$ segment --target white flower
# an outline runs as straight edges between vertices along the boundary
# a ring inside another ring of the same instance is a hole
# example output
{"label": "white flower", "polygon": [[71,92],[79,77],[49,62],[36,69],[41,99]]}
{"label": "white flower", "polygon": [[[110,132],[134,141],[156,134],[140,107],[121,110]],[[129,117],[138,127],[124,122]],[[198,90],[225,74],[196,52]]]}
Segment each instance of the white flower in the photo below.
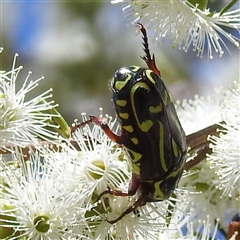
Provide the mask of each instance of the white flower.
{"label": "white flower", "polygon": [[[185,211],[188,204],[187,199],[185,195],[179,195],[176,197],[172,197],[168,200],[164,201],[148,203],[144,206],[137,208],[135,212],[130,213],[124,216],[121,220],[117,222],[113,225],[103,222],[97,227],[96,233],[99,238],[97,239],[104,239],[108,236],[111,236],[111,239],[132,239],[130,240],[139,239],[143,240],[146,239],[179,239],[180,235],[183,239],[183,235],[180,228],[186,224],[188,215]],[[115,213],[115,218],[119,216],[122,212],[122,211],[126,210],[130,202],[130,207],[136,200],[136,198],[133,198],[131,203],[126,197],[115,197],[114,202],[111,206],[112,210],[108,215],[109,219],[110,217],[114,218]],[[118,213],[116,209],[120,210]]]}
{"label": "white flower", "polygon": [[[223,133],[218,136],[210,136],[211,146],[213,153],[206,157],[209,161],[204,161],[192,168],[187,176],[181,179],[179,185],[188,189],[195,189],[199,194],[191,196],[190,202],[195,210],[195,213],[198,218],[203,219],[209,214],[208,221],[211,226],[210,232],[212,232],[216,220],[218,219],[219,225],[226,230],[228,224],[227,219],[232,217],[239,209],[239,178],[240,174],[239,165],[240,154],[239,136],[239,104],[240,96],[239,83],[237,83],[233,91],[220,90],[214,93],[211,97],[203,98],[197,97],[193,100],[184,101],[180,104],[178,103],[176,108],[181,122],[186,133],[190,134],[213,124],[216,124],[223,120],[227,124],[220,124],[226,130],[218,130]],[[227,195],[224,193],[232,193]],[[196,228],[196,221],[194,225]]]}
{"label": "white flower", "polygon": [[[95,239],[156,239],[163,232],[168,232],[169,230],[166,226],[169,213],[175,222],[171,224],[172,228],[180,234],[179,219],[182,219],[184,215],[184,209],[183,205],[187,205],[187,201],[181,201],[183,193],[178,194],[179,199],[172,198],[168,200],[154,203],[148,203],[127,214],[121,219],[112,225],[108,221],[117,219],[123,212],[134,204],[140,196],[138,192],[133,196],[116,196],[109,194],[102,196],[101,201],[92,211],[92,214],[95,210],[95,218],[92,218],[92,225],[94,225],[94,232]],[[78,144],[80,150],[76,160],[76,164],[79,168],[79,175],[84,175],[88,182],[92,182],[92,194],[100,194],[109,187],[116,190],[127,192],[131,174],[131,169],[128,161],[121,147],[112,142],[100,127],[96,125],[91,126],[87,125],[80,125],[73,134],[74,138]],[[106,115],[104,118],[101,112],[99,118],[104,122],[108,123],[109,128],[117,134],[119,126],[116,121]],[[87,121],[86,115],[82,114],[83,122]],[[182,206],[175,206],[176,200]],[[177,212],[178,207],[182,209]]]}
{"label": "white flower", "polygon": [[218,186],[223,190],[223,194],[235,195],[235,192],[240,189],[240,143],[239,139],[240,133],[240,83],[235,83],[235,89],[228,92],[228,100],[222,109],[222,115],[225,122],[223,126],[226,130],[222,130],[219,137],[211,136],[210,140],[212,144],[210,146],[213,152],[208,158],[209,161],[219,177],[220,180]]}
{"label": "white flower", "polygon": [[220,12],[216,12],[206,9],[200,10],[197,3],[195,7],[190,1],[184,0],[170,0],[166,1],[162,0],[156,1],[152,0],[148,1],[133,0],[135,1],[116,0],[111,3],[124,3],[123,11],[126,13],[126,16],[132,18],[133,23],[139,22],[146,24],[155,30],[154,40],[162,42],[160,40],[168,34],[173,41],[174,47],[178,46],[178,48],[187,51],[192,44],[193,50],[196,51],[198,56],[203,57],[205,46],[207,49],[208,58],[213,58],[213,50],[221,56],[224,53],[223,48],[225,48],[229,51],[227,46],[222,37],[224,37],[237,47],[239,48],[239,40],[240,39],[225,31],[222,27],[227,27],[239,31],[240,27],[239,19],[240,15],[240,9],[235,10],[222,13]]}
{"label": "white flower", "polygon": [[[6,164],[3,160],[0,175],[2,180],[0,185],[2,202],[0,216],[3,230],[12,230],[11,239],[23,238],[40,239],[72,239],[77,238],[98,239],[195,239],[199,224],[193,226],[191,223],[198,212],[199,207],[196,200],[196,205],[189,205],[189,200],[194,201],[190,194],[186,190],[176,189],[176,196],[164,201],[149,203],[128,214],[114,224],[109,224],[106,220],[116,219],[139,198],[139,194],[129,197],[115,196],[108,194],[102,197],[100,202],[96,202],[97,198],[108,186],[114,189],[127,192],[129,182],[131,175],[131,168],[122,148],[111,141],[99,126],[87,124],[75,129],[73,136],[76,143],[72,145],[72,140],[66,140],[54,150],[51,146],[42,148],[40,153],[36,152],[30,152],[30,159],[26,162],[22,161],[22,165]],[[117,133],[119,126],[116,121],[107,116],[103,117],[101,113],[99,117],[102,121],[106,121],[112,130]],[[211,229],[208,224],[203,225],[206,233],[210,233]],[[192,211],[193,218],[186,212],[194,207],[195,211]],[[187,229],[186,237],[181,230],[185,225]],[[83,113],[83,122],[87,120],[86,115]],[[13,159],[20,157],[16,154]]]}
{"label": "white flower", "polygon": [[49,93],[53,90],[51,89],[27,101],[26,98],[28,93],[38,86],[38,82],[44,78],[40,78],[34,81],[28,81],[31,73],[29,73],[24,82],[22,87],[16,92],[16,81],[19,73],[22,67],[15,67],[17,54],[15,56],[13,63],[12,70],[7,72],[1,71],[0,74],[0,134],[1,138],[0,144],[0,148],[11,148],[12,145],[19,146],[23,146],[31,143],[36,142],[37,138],[47,139],[52,139],[56,138],[56,133],[45,128],[46,126],[57,127],[50,124],[49,121],[53,115],[48,111],[57,106],[52,101],[48,102],[46,101],[53,96]]}
{"label": "white flower", "polygon": [[[73,138],[77,143],[80,150],[77,158],[77,162],[82,169],[81,174],[85,175],[89,182],[93,182],[96,186],[92,189],[98,194],[102,192],[107,189],[107,187],[113,188],[120,187],[125,188],[131,175],[129,171],[129,164],[124,155],[123,149],[117,146],[116,143],[112,142],[99,126],[86,124],[85,126],[77,128],[73,133]],[[104,119],[107,121],[111,129],[118,128],[118,124],[116,124],[116,118],[113,122],[111,117],[106,116]],[[83,123],[87,120],[86,114],[82,114]],[[102,114],[100,114],[100,118],[103,118]]]}
{"label": "white flower", "polygon": [[221,112],[221,108],[225,105],[226,91],[222,89],[215,90],[213,94],[206,97],[196,95],[192,101],[192,99],[180,101],[177,101],[176,108],[177,113],[180,121],[186,134],[188,135],[192,133],[196,132],[209,126],[221,122],[223,119]]}
{"label": "white flower", "polygon": [[[0,234],[8,233],[9,239],[18,239],[22,237],[28,239],[62,239],[66,236],[82,236],[80,230],[88,227],[84,222],[84,218],[79,221],[78,216],[84,216],[86,210],[80,207],[85,195],[84,190],[73,191],[70,183],[74,178],[68,180],[72,173],[66,168],[61,168],[57,165],[64,166],[61,160],[60,165],[54,158],[50,159],[37,153],[31,153],[29,161],[24,162],[17,167],[11,164],[3,164],[1,174],[1,181],[0,186],[1,190],[1,207],[0,211],[2,232]],[[73,234],[72,230],[77,224],[79,232]],[[67,159],[63,159],[69,164],[71,162]],[[78,186],[82,186],[80,182]]]}
{"label": "white flower", "polygon": [[[170,210],[173,214],[174,204],[170,200],[157,203],[149,203],[126,216],[115,224],[109,224],[106,220],[118,217],[125,210],[135,202],[138,196],[128,197],[119,197],[108,195],[101,198],[101,202],[96,202],[97,196],[109,186],[114,189],[127,191],[129,181],[131,174],[129,166],[122,149],[112,142],[99,126],[92,126],[86,125],[75,130],[74,135],[77,145],[72,146],[69,140],[59,145],[60,152],[52,149],[42,148],[40,153],[30,153],[30,159],[26,162],[22,161],[22,165],[7,164],[3,162],[0,176],[2,180],[0,186],[2,193],[1,219],[3,230],[12,229],[11,239],[22,237],[34,239],[65,239],[75,237],[84,237],[88,239],[103,239],[107,238],[128,239],[139,239],[139,237],[151,239],[156,239],[160,230],[166,230],[166,216],[170,203],[172,206]],[[116,121],[112,121],[110,117],[105,117],[111,129],[117,129]],[[87,117],[83,115],[83,122]],[[15,154],[15,159],[20,157]]]}
{"label": "white flower", "polygon": [[[187,228],[187,236],[183,239],[196,240],[206,240],[215,239],[217,238],[218,230],[218,219],[216,220],[216,224],[213,225],[215,226],[212,226],[209,220],[209,216],[208,214],[204,220],[193,218],[188,220],[186,228]],[[197,224],[194,224],[194,222],[197,222]],[[196,234],[197,233],[199,234]]]}
{"label": "white flower", "polygon": [[[227,196],[223,196],[223,192],[218,187],[219,179],[213,168],[211,166],[208,161],[203,161],[191,169],[191,174],[188,176],[181,179],[179,183],[179,187],[185,187],[185,189],[195,189],[196,194],[191,194],[189,197],[189,204],[188,208],[189,210],[193,208],[196,219],[205,219],[208,214],[210,219],[208,221],[211,226],[210,232],[212,232],[214,228],[216,220],[218,220],[221,227],[223,227],[226,231],[228,223],[228,219],[232,217],[239,209],[239,194],[232,197]],[[197,221],[193,221],[194,227],[198,225]]]}

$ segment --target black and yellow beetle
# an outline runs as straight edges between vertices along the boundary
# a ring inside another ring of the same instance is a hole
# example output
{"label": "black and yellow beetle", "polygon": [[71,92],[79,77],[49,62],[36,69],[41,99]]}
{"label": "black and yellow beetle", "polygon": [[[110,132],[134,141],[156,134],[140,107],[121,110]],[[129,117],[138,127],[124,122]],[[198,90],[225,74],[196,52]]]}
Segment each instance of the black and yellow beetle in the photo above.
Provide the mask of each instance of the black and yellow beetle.
{"label": "black and yellow beetle", "polygon": [[[143,36],[143,43],[145,55],[142,59],[146,62],[148,68],[144,68],[136,66],[122,67],[115,72],[110,84],[113,95],[113,101],[117,116],[121,126],[121,135],[117,135],[111,131],[107,124],[102,122],[99,118],[90,115],[90,120],[80,124],[73,129],[75,129],[91,122],[99,125],[111,140],[124,147],[132,162],[132,177],[127,193],[112,189],[108,189],[100,194],[99,199],[106,194],[111,194],[117,196],[132,196],[139,192],[140,196],[134,204],[123,212],[119,217],[113,220],[106,220],[111,224],[115,223],[131,212],[135,212],[137,208],[144,205],[148,202],[162,201],[168,199],[177,186],[185,167],[187,148],[186,136],[180,123],[171,97],[166,87],[161,78],[160,72],[157,68],[155,63],[154,56],[151,57],[148,46],[148,41],[146,31],[142,24],[137,23]],[[189,142],[196,139],[203,136],[206,141],[207,135],[200,132],[199,133],[188,136]],[[193,147],[198,147],[198,141],[194,141]]]}

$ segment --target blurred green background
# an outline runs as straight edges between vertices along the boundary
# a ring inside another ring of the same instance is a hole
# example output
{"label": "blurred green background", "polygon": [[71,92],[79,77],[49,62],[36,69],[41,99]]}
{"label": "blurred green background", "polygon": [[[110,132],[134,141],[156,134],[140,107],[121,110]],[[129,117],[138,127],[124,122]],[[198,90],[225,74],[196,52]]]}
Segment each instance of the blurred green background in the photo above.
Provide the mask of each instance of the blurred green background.
{"label": "blurred green background", "polygon": [[[111,100],[111,93],[108,86],[109,79],[118,68],[131,65],[146,66],[139,56],[144,54],[142,50],[142,40],[135,27],[124,15],[121,9],[123,5],[111,5],[110,1],[41,1],[1,2],[1,19],[0,46],[4,47],[0,62],[0,70],[11,70],[14,53],[20,53],[16,65],[23,65],[24,69],[20,73],[17,83],[17,88],[20,88],[28,72],[32,70],[31,80],[44,76],[45,78],[38,88],[29,94],[29,98],[53,87],[54,101],[60,105],[58,109],[70,124],[76,118],[80,118],[81,112],[98,116],[100,106],[104,108],[104,112],[114,116],[114,111]],[[155,45],[150,40],[150,51],[155,54],[156,62],[162,73],[163,79],[175,99],[191,98],[196,94],[206,95],[211,93],[215,87],[231,85],[233,81],[239,80],[239,51],[230,45],[232,56],[226,53],[220,58],[216,55],[213,60],[199,59],[191,48],[187,54],[172,48],[170,40],[166,38],[161,45]],[[149,39],[154,34],[149,30]]]}

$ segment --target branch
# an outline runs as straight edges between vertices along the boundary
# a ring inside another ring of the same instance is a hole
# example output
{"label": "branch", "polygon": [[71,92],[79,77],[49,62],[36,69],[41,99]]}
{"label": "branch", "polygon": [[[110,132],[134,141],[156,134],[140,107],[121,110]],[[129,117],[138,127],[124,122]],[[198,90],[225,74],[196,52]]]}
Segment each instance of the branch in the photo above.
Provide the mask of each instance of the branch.
{"label": "branch", "polygon": [[[185,170],[188,171],[206,158],[206,154],[210,154],[213,152],[212,151],[209,147],[209,143],[208,136],[211,135],[219,136],[220,132],[219,130],[223,130],[225,128],[222,126],[225,122],[220,122],[219,124],[215,124],[201,130],[197,132],[191,134],[186,137],[187,146],[189,147],[188,151],[192,150],[197,152],[197,156],[192,160],[187,162],[184,167]],[[16,148],[22,153],[25,160],[29,159],[29,154],[32,152],[36,151],[39,147],[43,147],[51,149],[57,151],[61,151],[61,147],[57,144],[51,142],[45,141],[40,141],[39,144],[40,145],[30,144],[25,147],[20,147],[14,146]],[[12,145],[6,145],[5,144],[4,149],[0,149],[0,154],[10,154],[13,152],[9,149],[13,149]],[[77,150],[80,150],[78,143],[74,140],[70,140],[71,145]]]}
{"label": "branch", "polygon": [[[29,154],[32,152],[34,152],[39,149],[39,147],[47,148],[51,149],[55,151],[61,151],[61,147],[59,145],[52,142],[45,141],[41,141],[37,144],[29,144],[24,147],[9,145],[4,145],[4,149],[2,148],[0,148],[0,154],[6,155],[4,154],[10,154],[13,152],[14,148],[19,150],[19,152],[23,154],[24,159],[26,160],[29,158]],[[71,145],[72,145],[75,149],[80,150],[79,146],[75,140],[70,140]]]}

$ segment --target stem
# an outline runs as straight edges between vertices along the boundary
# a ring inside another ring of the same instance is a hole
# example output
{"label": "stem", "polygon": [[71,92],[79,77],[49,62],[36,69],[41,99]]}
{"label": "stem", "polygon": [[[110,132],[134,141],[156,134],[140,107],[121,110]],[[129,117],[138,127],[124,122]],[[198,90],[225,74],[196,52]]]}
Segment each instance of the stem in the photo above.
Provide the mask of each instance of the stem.
{"label": "stem", "polygon": [[[199,131],[189,135],[186,138],[187,145],[189,148],[189,150],[197,151],[197,156],[192,160],[185,163],[184,169],[187,171],[191,170],[190,169],[198,164],[206,158],[206,154],[210,154],[213,152],[212,151],[209,147],[209,143],[208,136],[211,135],[219,136],[220,132],[219,130],[223,130],[224,128],[223,126],[224,122],[220,122],[220,123],[212,125]],[[29,157],[30,152],[34,151],[38,150],[37,149],[36,145],[32,144],[30,144],[23,148],[15,146],[22,153],[25,160],[27,160]],[[42,147],[46,147],[55,151],[61,151],[61,147],[57,144],[51,142],[45,141],[40,141],[39,144]],[[7,149],[13,149],[13,146],[9,145],[5,145],[5,149],[0,149],[0,154],[11,154],[12,152],[13,151]],[[75,149],[80,150],[79,146],[75,140],[70,140],[71,145],[75,148]],[[79,127],[82,127],[82,124],[80,124],[76,126],[74,130],[75,130]]]}
{"label": "stem", "polygon": [[[14,148],[19,150],[23,155],[25,160],[27,160],[29,157],[29,153],[31,152],[35,152],[39,147],[39,146],[51,149],[55,151],[61,151],[61,147],[57,144],[51,142],[45,141],[41,141],[37,144],[39,145],[32,144],[28,144],[26,147],[14,146],[10,145],[6,145],[5,144],[4,149],[0,149],[0,154],[11,154],[12,152],[12,150],[7,150],[10,149],[14,149]],[[75,149],[80,150],[80,149],[76,141],[74,140],[70,140],[71,145],[75,148]]]}

